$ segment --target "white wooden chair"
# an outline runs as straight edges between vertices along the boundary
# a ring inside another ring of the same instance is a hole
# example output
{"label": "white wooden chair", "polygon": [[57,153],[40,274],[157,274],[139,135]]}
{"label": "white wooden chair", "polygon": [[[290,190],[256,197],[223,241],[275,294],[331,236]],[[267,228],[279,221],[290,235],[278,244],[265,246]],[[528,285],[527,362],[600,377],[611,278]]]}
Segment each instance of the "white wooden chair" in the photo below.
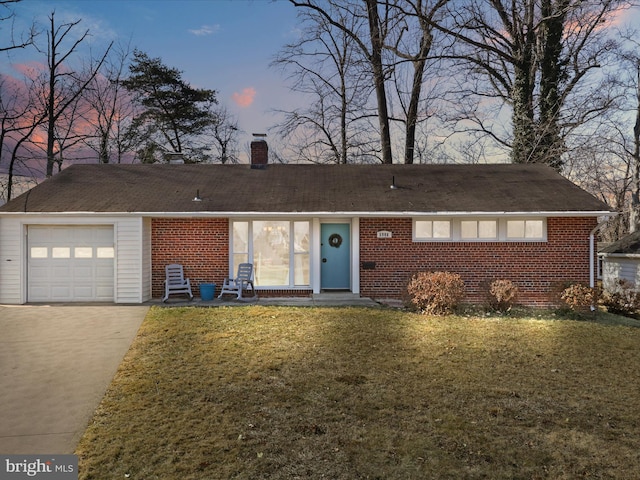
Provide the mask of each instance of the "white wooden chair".
{"label": "white wooden chair", "polygon": [[173,294],[187,294],[190,300],[194,299],[191,289],[190,280],[184,278],[183,266],[179,264],[170,264],[165,267],[166,277],[164,282],[165,290],[165,294],[162,301],[166,302],[169,296]]}
{"label": "white wooden chair", "polygon": [[[224,294],[234,294],[238,300],[251,300],[256,298],[257,296],[252,278],[253,274],[253,265],[249,263],[241,263],[238,267],[236,278],[225,278],[220,294],[217,298],[221,299]],[[243,290],[251,290],[252,293],[252,297],[243,297]]]}

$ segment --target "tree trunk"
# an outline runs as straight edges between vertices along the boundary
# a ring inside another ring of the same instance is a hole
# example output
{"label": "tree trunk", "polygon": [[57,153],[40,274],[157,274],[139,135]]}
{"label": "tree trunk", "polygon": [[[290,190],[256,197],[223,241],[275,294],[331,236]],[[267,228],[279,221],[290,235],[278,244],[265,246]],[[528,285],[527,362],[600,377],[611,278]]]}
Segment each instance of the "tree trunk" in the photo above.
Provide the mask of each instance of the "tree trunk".
{"label": "tree trunk", "polygon": [[371,41],[371,63],[374,79],[378,109],[378,116],[380,129],[382,156],[382,163],[387,164],[393,164],[391,146],[391,141],[385,83],[384,71],[382,63],[382,51],[383,43],[380,30],[379,17],[377,7],[377,0],[366,0]]}
{"label": "tree trunk", "polygon": [[561,61],[562,45],[566,12],[569,2],[565,0],[559,1],[554,9],[552,0],[543,0],[541,6],[542,23],[541,27],[540,42],[542,46],[542,56],[540,66],[540,89],[541,93],[539,123],[539,151],[536,157],[539,161],[550,165],[558,170],[562,169],[562,162],[563,144],[558,125],[558,117],[560,109],[559,86],[562,80],[564,68]]}
{"label": "tree trunk", "polygon": [[513,102],[513,133],[514,137],[511,155],[513,163],[529,163],[535,161],[534,153],[535,147],[535,125],[533,117],[533,110],[531,92],[531,81],[528,74],[528,68],[516,67],[513,89],[511,93],[511,97]]}
{"label": "tree trunk", "polygon": [[640,62],[637,67],[636,87],[637,99],[636,119],[633,131],[634,137],[634,151],[632,160],[634,168],[633,169],[634,174],[633,178],[632,195],[629,224],[629,228],[630,232],[634,232],[638,229],[640,222],[640,137]]}
{"label": "tree trunk", "polygon": [[56,75],[56,50],[57,46],[55,33],[54,14],[50,16],[51,29],[49,33],[50,37],[49,60],[49,80],[47,102],[46,108],[47,112],[47,154],[46,175],[47,179],[53,175],[53,169],[55,161],[54,147],[55,143],[55,121],[56,123],[55,110]]}
{"label": "tree trunk", "polygon": [[422,33],[420,49],[417,57],[413,62],[414,69],[410,100],[406,119],[407,123],[406,127],[405,146],[405,164],[414,164],[415,146],[416,129],[418,121],[418,109],[421,96],[423,79],[426,62],[426,58],[431,48],[432,38],[430,26],[421,18]]}
{"label": "tree trunk", "polygon": [[534,55],[536,44],[536,38],[533,25],[534,11],[534,1],[528,3],[527,10],[522,19],[522,25],[512,25],[513,50],[514,76],[512,89],[510,96],[513,103],[513,134],[514,138],[511,155],[513,163],[530,163],[536,161],[535,153],[536,143],[536,127],[534,117],[533,97],[535,78],[535,64]]}

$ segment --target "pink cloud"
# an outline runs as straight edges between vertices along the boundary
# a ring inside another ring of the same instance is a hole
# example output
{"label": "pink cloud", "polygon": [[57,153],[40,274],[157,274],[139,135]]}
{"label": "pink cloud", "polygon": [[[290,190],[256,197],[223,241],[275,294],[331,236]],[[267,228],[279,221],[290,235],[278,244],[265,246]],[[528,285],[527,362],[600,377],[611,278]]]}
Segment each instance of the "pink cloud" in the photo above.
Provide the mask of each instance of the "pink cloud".
{"label": "pink cloud", "polygon": [[34,80],[40,73],[45,71],[47,67],[44,63],[34,61],[30,62],[22,63],[17,63],[12,65],[13,69],[19,73],[32,80]]}
{"label": "pink cloud", "polygon": [[235,92],[232,95],[232,99],[238,106],[242,107],[246,107],[250,106],[253,102],[256,94],[256,90],[252,87],[248,87],[243,89],[241,93]]}

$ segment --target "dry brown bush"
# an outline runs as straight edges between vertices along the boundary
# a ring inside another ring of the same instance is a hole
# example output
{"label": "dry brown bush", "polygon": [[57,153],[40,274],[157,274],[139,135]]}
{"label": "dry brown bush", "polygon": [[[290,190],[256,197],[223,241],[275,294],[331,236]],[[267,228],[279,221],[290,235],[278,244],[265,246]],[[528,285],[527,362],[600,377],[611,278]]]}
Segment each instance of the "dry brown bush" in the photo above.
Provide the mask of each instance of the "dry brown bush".
{"label": "dry brown bush", "polygon": [[582,312],[587,310],[597,303],[597,295],[594,289],[581,284],[573,284],[563,290],[561,297],[562,301],[573,311]]}
{"label": "dry brown bush", "polygon": [[489,287],[489,307],[494,310],[502,312],[509,311],[515,304],[517,300],[519,292],[517,285],[510,280],[500,279],[492,282]]}
{"label": "dry brown bush", "polygon": [[628,316],[637,313],[640,308],[640,292],[636,290],[631,282],[620,278],[616,283],[613,289],[603,292],[602,302],[607,308],[609,312]]}
{"label": "dry brown bush", "polygon": [[419,272],[413,276],[408,285],[407,290],[412,304],[421,311],[426,314],[435,315],[442,315],[452,313],[456,307],[463,299],[465,295],[465,285],[459,274],[448,272]]}

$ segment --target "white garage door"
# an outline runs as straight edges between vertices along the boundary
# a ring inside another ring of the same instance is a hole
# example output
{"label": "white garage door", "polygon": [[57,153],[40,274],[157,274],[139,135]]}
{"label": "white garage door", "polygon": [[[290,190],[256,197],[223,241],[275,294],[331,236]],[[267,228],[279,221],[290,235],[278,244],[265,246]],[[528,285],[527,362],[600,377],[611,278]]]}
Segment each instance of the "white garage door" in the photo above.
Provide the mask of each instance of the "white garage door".
{"label": "white garage door", "polygon": [[114,235],[112,226],[28,226],[28,302],[52,302],[68,301],[72,302],[113,301],[114,297]]}

